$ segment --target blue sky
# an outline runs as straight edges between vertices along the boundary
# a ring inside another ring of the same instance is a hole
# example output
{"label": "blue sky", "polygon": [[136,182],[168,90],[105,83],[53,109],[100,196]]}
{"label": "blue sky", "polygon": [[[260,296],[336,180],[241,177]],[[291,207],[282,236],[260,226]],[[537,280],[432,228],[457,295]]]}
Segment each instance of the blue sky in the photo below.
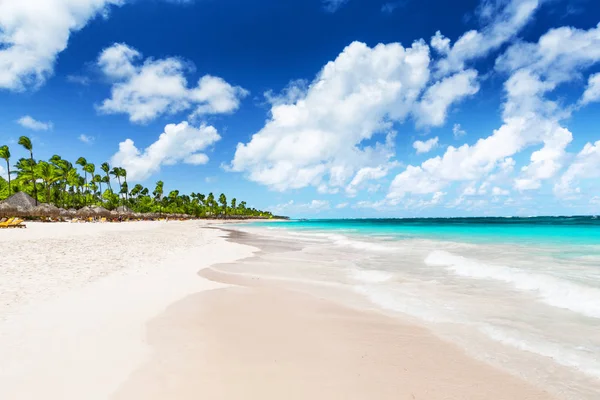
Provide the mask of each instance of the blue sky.
{"label": "blue sky", "polygon": [[0,3],[0,144],[9,144],[15,160],[25,154],[15,143],[22,134],[32,138],[37,159],[59,154],[73,160],[82,155],[97,164],[108,160],[127,169],[131,180],[152,187],[157,180],[165,180],[167,190],[226,193],[252,205],[297,217],[370,217],[573,214],[597,214],[600,203],[600,131],[600,3],[590,0],[375,1],[371,0],[244,1],[240,0],[30,0]]}

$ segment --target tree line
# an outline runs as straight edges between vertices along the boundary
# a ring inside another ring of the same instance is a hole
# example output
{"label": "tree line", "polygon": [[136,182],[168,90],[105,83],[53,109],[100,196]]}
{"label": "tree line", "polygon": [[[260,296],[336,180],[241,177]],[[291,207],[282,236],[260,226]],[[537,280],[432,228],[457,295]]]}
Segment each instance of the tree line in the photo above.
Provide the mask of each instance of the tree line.
{"label": "tree line", "polygon": [[[0,158],[5,161],[9,180],[0,177],[0,200],[4,200],[13,194],[22,191],[30,195],[38,202],[51,204],[66,209],[97,205],[112,210],[120,206],[125,206],[135,212],[146,213],[159,213],[186,214],[198,217],[229,217],[233,216],[273,218],[272,213],[248,207],[245,201],[238,202],[235,197],[228,202],[226,195],[222,193],[217,197],[212,193],[205,195],[201,193],[181,194],[177,189],[164,194],[164,181],[157,181],[153,190],[136,183],[130,190],[127,180],[127,170],[119,166],[112,166],[107,162],[102,163],[98,168],[83,157],[78,158],[74,164],[58,155],[53,156],[47,161],[34,159],[32,140],[22,135],[17,143],[29,152],[29,157],[19,158],[11,168],[11,154],[8,145],[0,146]],[[118,187],[113,187],[113,183],[117,183]]]}

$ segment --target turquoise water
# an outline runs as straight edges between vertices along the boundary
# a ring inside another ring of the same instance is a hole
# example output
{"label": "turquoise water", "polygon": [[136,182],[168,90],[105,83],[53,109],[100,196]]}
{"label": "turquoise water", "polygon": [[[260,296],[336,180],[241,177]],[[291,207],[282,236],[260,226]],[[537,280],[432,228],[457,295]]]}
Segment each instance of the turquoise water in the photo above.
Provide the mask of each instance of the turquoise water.
{"label": "turquoise water", "polygon": [[561,244],[600,245],[600,218],[585,216],[573,217],[493,218],[425,218],[403,219],[334,219],[296,220],[284,222],[256,222],[255,226],[280,226],[298,230],[344,231],[361,235],[389,235],[399,239],[406,238],[434,238],[440,240],[463,241],[475,243]]}
{"label": "turquoise water", "polygon": [[279,280],[309,282],[346,288],[378,308],[418,319],[446,338],[464,347],[468,351],[553,391],[559,399],[597,400],[600,392],[600,256],[600,219],[587,216],[571,217],[499,218],[301,220],[281,222],[261,222],[239,226],[275,240],[287,240],[301,249],[271,254],[244,266],[244,273],[266,274],[265,270]]}

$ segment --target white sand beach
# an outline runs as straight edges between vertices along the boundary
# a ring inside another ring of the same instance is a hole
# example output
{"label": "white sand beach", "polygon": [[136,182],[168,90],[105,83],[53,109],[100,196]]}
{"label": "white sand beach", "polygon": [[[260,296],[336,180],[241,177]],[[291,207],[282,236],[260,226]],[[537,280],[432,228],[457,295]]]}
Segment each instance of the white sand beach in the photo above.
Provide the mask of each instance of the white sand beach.
{"label": "white sand beach", "polygon": [[0,231],[0,340],[0,399],[107,399],[132,372],[151,356],[152,351],[146,339],[146,323],[174,302],[188,295],[224,286],[196,276],[199,269],[216,262],[233,261],[251,254],[252,248],[225,242],[219,230],[204,228],[205,222],[134,222],[119,224],[49,224],[29,223],[26,230]]}
{"label": "white sand beach", "polygon": [[425,329],[377,313],[353,309],[321,298],[279,287],[274,283],[242,278],[212,270],[199,271],[217,263],[231,263],[253,255],[257,248],[225,240],[226,232],[208,226],[208,222],[192,221],[184,222],[148,222],[113,224],[30,224],[26,230],[0,232],[1,257],[0,264],[0,398],[5,399],[314,399],[551,399],[550,394],[504,372],[467,356],[460,348],[439,339]]}

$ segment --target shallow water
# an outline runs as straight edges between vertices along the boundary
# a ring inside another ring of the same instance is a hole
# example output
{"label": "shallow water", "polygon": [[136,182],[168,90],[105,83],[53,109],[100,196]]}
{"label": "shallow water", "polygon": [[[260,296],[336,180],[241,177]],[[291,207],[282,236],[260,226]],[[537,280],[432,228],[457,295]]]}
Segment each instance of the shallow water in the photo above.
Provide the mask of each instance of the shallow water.
{"label": "shallow water", "polygon": [[291,281],[341,288],[357,294],[379,309],[412,318],[426,325],[443,337],[461,345],[472,355],[502,367],[551,391],[564,399],[598,399],[600,391],[600,223],[589,217],[570,218],[512,219],[402,220],[351,220],[260,223],[237,228],[284,239],[289,245],[272,252],[266,251],[234,272],[253,273]]}

